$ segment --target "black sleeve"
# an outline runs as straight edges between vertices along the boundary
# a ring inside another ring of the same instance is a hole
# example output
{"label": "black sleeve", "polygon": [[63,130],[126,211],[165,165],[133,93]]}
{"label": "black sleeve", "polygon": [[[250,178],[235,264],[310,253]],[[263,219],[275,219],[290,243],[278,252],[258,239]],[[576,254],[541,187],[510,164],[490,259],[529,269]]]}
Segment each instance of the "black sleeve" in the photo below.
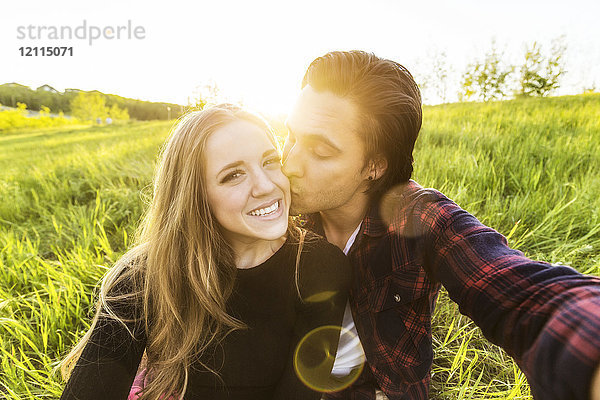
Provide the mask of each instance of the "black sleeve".
{"label": "black sleeve", "polygon": [[302,254],[299,272],[299,287],[302,298],[298,300],[297,314],[293,338],[286,368],[276,390],[274,399],[320,399],[321,393],[308,387],[303,380],[313,383],[322,381],[315,386],[321,386],[322,382],[330,377],[331,370],[335,359],[340,333],[339,329],[322,330],[318,341],[309,346],[305,342],[302,346],[304,356],[303,361],[304,365],[320,366],[314,371],[320,371],[311,378],[305,375],[300,379],[294,365],[294,355],[299,344],[306,335],[318,328],[328,326],[341,327],[351,281],[351,270],[347,258],[338,248],[322,239],[313,239],[306,244]]}
{"label": "black sleeve", "polygon": [[[108,316],[101,316],[93,327],[91,336],[73,370],[60,399],[77,399],[81,400],[102,399],[126,400],[132,384],[145,348],[146,338],[139,312],[140,308],[135,306],[130,300],[112,304],[111,307],[118,316],[130,320],[125,323],[126,327],[120,322]],[[134,337],[129,333],[128,329],[133,333]]]}

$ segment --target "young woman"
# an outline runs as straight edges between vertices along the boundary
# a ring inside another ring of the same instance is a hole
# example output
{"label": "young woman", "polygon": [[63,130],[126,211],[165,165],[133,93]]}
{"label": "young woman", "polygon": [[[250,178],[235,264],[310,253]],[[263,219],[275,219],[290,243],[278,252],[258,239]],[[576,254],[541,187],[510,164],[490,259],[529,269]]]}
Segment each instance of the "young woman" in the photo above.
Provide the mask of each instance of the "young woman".
{"label": "young woman", "polygon": [[[294,370],[294,352],[302,339],[319,327],[341,324],[351,273],[345,257],[336,247],[317,237],[304,238],[305,232],[289,223],[290,194],[288,181],[281,171],[279,150],[272,131],[261,118],[230,105],[223,105],[188,114],[179,121],[165,147],[155,179],[153,200],[141,225],[138,244],[118,261],[103,279],[96,313],[90,329],[62,363],[63,376],[70,376],[61,399],[126,399],[130,393],[140,399],[318,399],[321,394],[304,385]],[[338,332],[320,338],[310,352],[303,354],[305,366],[319,366],[328,375],[334,360],[328,352],[337,348]],[[143,392],[136,393],[131,388],[143,354],[148,362],[136,381],[143,381]]]}

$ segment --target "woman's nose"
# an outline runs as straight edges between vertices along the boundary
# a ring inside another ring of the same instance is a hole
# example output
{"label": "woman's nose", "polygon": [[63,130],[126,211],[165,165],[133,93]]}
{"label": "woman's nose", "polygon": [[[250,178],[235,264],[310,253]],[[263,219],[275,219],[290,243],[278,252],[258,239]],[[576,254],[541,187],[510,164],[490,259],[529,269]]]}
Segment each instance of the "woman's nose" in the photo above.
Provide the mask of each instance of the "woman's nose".
{"label": "woman's nose", "polygon": [[266,195],[272,193],[276,186],[270,176],[264,171],[259,171],[254,175],[253,179],[252,194],[254,197],[258,197]]}

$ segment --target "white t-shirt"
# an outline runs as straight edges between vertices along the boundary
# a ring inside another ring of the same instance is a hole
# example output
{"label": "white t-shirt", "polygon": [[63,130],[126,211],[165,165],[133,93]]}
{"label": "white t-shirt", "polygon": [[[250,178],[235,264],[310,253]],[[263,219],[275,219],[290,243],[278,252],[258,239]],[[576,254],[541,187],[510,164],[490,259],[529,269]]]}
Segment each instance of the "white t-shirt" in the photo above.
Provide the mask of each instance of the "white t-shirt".
{"label": "white t-shirt", "polygon": [[[360,342],[354,321],[352,315],[349,303],[347,301],[342,324],[342,330],[336,356],[331,374],[336,377],[340,378],[349,375],[352,370],[364,363],[365,359],[364,351]],[[361,222],[349,238],[343,250],[343,253],[347,255],[354,242],[363,222]]]}

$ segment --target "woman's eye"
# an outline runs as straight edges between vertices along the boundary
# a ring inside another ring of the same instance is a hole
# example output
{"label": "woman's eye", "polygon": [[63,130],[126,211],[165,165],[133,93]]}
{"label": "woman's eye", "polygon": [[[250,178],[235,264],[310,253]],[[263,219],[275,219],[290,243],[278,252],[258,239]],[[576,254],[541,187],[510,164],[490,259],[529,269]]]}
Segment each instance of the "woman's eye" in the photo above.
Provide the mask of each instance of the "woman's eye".
{"label": "woman's eye", "polygon": [[266,160],[264,163],[265,167],[267,165],[277,164],[277,165],[281,164],[281,157],[277,156],[278,157],[273,157]]}
{"label": "woman's eye", "polygon": [[237,179],[243,175],[244,174],[240,171],[232,171],[232,172],[226,175],[221,181],[221,183],[224,183]]}

